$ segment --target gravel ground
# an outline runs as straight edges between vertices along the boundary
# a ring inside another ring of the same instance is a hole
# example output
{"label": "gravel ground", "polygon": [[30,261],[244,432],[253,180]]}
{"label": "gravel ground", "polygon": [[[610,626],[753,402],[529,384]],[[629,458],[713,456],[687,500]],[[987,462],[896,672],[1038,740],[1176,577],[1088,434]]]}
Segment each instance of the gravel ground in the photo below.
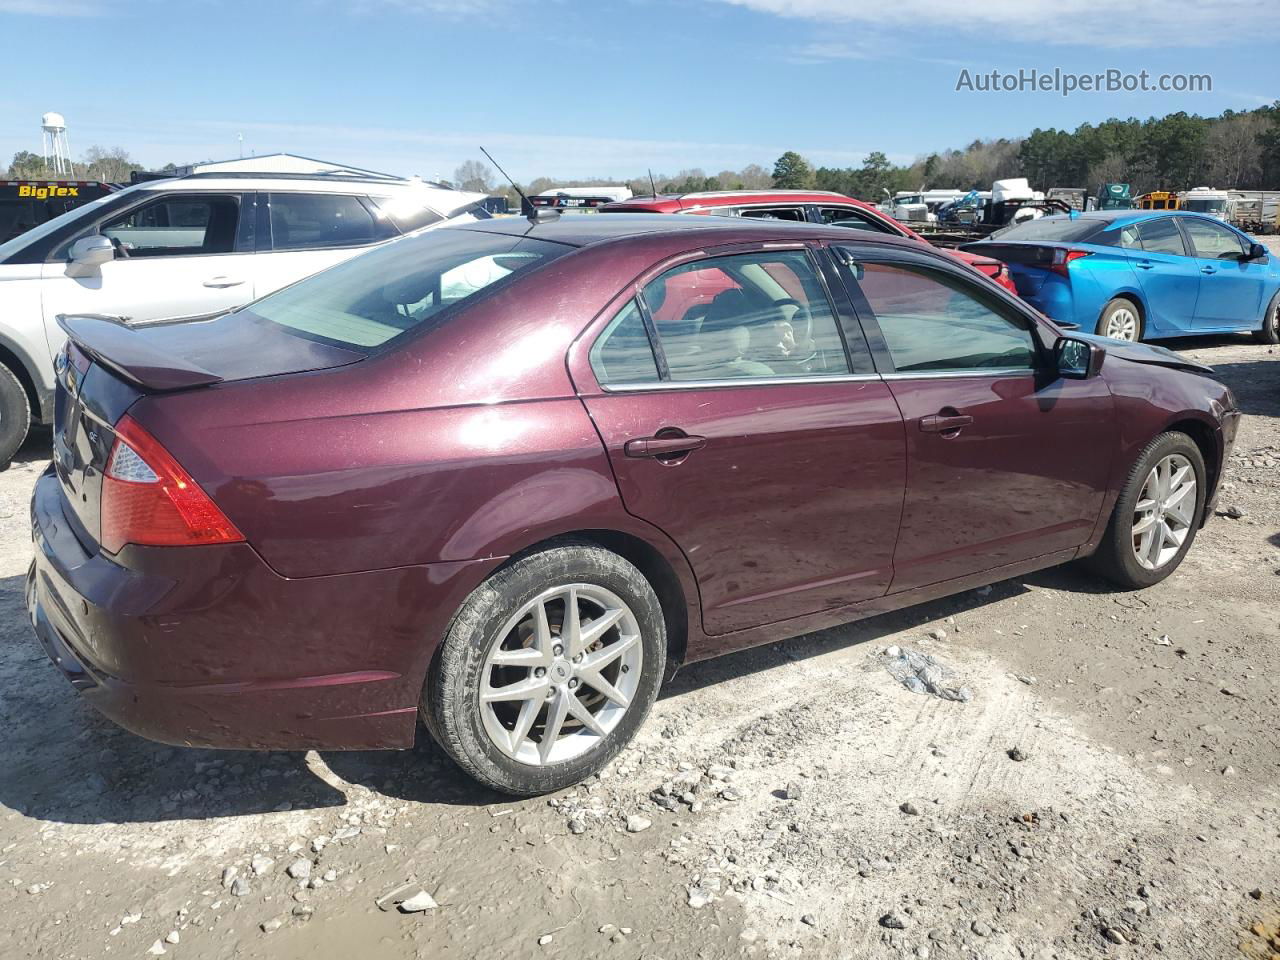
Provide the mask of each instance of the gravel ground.
{"label": "gravel ground", "polygon": [[[599,779],[552,797],[514,802],[474,787],[427,744],[406,753],[256,754],[173,749],[142,741],[95,716],[45,660],[22,614],[22,580],[29,558],[26,497],[48,454],[48,436],[34,439],[0,483],[0,826],[0,957],[382,958],[565,957],[790,957],[1083,958],[1100,956],[1267,957],[1280,915],[1276,652],[1280,646],[1280,356],[1243,338],[1172,344],[1219,369],[1247,411],[1221,502],[1244,516],[1212,520],[1177,576],[1144,593],[1118,594],[1076,568],[1052,570],[872,620],[741,653],[684,670],[664,693],[640,739]],[[910,692],[887,672],[905,652],[933,655],[972,696],[966,702]]]}

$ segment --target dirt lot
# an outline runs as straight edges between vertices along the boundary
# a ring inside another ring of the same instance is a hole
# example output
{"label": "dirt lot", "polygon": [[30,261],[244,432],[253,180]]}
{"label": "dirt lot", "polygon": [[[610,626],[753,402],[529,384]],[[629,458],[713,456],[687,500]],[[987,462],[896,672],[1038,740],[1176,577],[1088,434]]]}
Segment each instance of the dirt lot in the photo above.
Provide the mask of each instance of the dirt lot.
{"label": "dirt lot", "polygon": [[[47,456],[47,437],[32,442],[0,484],[0,957],[380,958],[567,957],[864,957],[1075,958],[1099,956],[1264,957],[1280,916],[1277,656],[1280,652],[1280,355],[1241,338],[1173,344],[1219,369],[1247,411],[1221,503],[1244,516],[1212,520],[1176,577],[1142,594],[1117,594],[1075,568],[1050,571],[906,611],[687,668],[666,691],[639,741],[602,779],[553,797],[517,802],[476,789],[427,745],[405,753],[264,755],[171,749],[142,741],[96,717],[45,660],[22,614],[22,582],[29,555],[26,497]],[[910,693],[884,670],[888,645],[936,654],[973,693],[967,703]],[[374,900],[407,883],[432,895],[437,907],[412,915],[378,909]],[[629,833],[632,814],[652,824]]]}

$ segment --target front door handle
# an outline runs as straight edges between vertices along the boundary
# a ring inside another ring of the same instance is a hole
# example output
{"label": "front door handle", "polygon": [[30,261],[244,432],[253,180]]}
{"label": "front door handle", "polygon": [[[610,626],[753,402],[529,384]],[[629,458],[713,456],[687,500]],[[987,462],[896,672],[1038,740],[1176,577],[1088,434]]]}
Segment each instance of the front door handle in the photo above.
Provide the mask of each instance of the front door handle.
{"label": "front door handle", "polygon": [[225,276],[215,276],[204,281],[203,286],[207,288],[221,289],[228,288],[240,285],[244,283],[244,279],[238,279]]}
{"label": "front door handle", "polygon": [[624,452],[627,457],[636,458],[677,458],[706,446],[706,437],[681,435],[679,436],[658,436],[628,440],[624,445]]}
{"label": "front door handle", "polygon": [[1154,269],[1154,264],[1149,261],[1144,260],[1136,262],[1135,266],[1139,269],[1148,270]]}
{"label": "front door handle", "polygon": [[971,425],[974,419],[971,415],[955,414],[939,414],[922,417],[920,421],[920,430],[924,432],[941,433],[947,433],[958,432],[961,428]]}
{"label": "front door handle", "polygon": [[1216,273],[1217,269],[1214,267],[1205,265],[1201,269],[1202,274],[1210,275]]}

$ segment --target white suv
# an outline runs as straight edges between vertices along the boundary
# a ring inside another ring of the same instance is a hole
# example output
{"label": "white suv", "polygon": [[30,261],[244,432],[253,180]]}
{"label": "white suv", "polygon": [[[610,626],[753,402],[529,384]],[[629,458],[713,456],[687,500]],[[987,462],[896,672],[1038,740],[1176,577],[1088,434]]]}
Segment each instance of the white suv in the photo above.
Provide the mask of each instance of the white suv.
{"label": "white suv", "polygon": [[456,191],[415,180],[339,174],[210,173],[142,183],[68,212],[0,245],[0,469],[6,466],[26,436],[31,422],[50,423],[53,418],[53,358],[66,339],[56,319],[63,314],[99,314],[139,322],[209,314],[236,308],[383,242],[451,220],[485,217],[482,194]]}

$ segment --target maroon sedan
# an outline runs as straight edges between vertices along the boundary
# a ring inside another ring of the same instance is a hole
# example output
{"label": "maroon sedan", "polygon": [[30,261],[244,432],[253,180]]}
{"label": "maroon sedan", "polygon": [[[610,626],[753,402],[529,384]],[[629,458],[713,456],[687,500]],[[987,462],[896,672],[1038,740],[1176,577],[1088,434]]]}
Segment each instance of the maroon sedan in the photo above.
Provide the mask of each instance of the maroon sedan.
{"label": "maroon sedan", "polygon": [[1150,586],[1177,569],[1207,514],[1239,420],[1232,394],[1205,369],[1161,348],[1069,335],[948,256],[905,240],[835,228],[712,218],[615,215],[542,222],[492,220],[407,239],[362,256],[226,316],[133,326],[100,317],[65,318],[70,343],[60,357],[53,464],[38,481],[31,504],[36,555],[26,594],[35,630],[54,662],[91,703],[126,728],[169,743],[240,748],[392,748],[412,745],[418,716],[461,767],[488,785],[522,795],[576,783],[613,757],[642,723],[663,679],[680,663],[837,624],[1086,556],[1123,588]]}

